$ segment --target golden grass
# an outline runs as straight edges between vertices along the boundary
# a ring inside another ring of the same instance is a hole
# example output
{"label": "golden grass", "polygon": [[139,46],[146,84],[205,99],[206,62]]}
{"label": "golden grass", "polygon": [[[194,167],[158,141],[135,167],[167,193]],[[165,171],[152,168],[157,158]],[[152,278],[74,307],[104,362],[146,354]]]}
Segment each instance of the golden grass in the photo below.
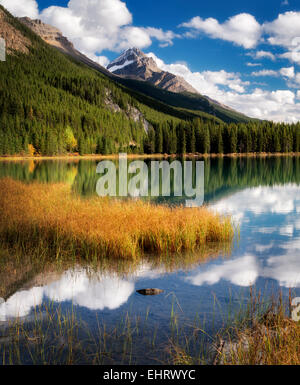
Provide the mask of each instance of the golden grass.
{"label": "golden grass", "polygon": [[218,352],[216,358],[216,362],[227,365],[300,365],[300,322],[296,322],[290,318],[287,314],[291,316],[292,304],[292,295],[290,290],[289,303],[284,302],[280,292],[279,297],[273,297],[266,303],[261,298],[260,294],[253,296],[251,292],[251,303],[244,320],[239,324],[228,331],[229,338],[220,338]]}
{"label": "golden grass", "polygon": [[278,314],[273,314],[265,319],[264,322],[257,323],[252,327],[238,333],[238,342],[231,342],[227,353],[227,357],[223,357],[223,364],[244,365],[300,365],[300,324],[286,317],[281,313]]}
{"label": "golden grass", "polygon": [[2,241],[9,245],[21,244],[28,250],[38,248],[55,257],[72,254],[77,257],[93,258],[106,257],[137,258],[145,253],[176,253],[186,251],[191,251],[208,243],[230,241],[233,236],[233,228],[230,218],[221,217],[204,208],[198,208],[188,209],[183,207],[171,208],[138,201],[119,201],[97,197],[86,200],[72,194],[70,187],[62,184],[48,185],[36,183],[29,185],[10,179],[1,179],[0,184],[0,237]]}

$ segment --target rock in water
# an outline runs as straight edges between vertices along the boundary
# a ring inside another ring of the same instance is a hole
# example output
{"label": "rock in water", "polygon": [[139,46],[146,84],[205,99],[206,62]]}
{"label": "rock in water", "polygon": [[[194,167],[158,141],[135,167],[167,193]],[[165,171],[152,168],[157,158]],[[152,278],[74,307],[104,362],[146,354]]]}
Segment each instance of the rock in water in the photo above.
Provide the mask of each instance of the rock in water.
{"label": "rock in water", "polygon": [[163,293],[164,291],[160,289],[154,288],[147,288],[149,289],[145,289],[137,290],[137,294],[138,293],[145,296],[156,295]]}

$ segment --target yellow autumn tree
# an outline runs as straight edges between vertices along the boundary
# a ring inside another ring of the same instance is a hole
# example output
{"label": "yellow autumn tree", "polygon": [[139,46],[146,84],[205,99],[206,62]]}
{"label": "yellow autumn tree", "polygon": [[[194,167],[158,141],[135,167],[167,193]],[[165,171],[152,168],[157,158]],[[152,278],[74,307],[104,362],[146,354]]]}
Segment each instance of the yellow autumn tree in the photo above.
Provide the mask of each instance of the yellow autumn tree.
{"label": "yellow autumn tree", "polygon": [[70,152],[71,152],[77,147],[77,143],[78,144],[76,139],[71,128],[71,127],[68,126],[65,131],[65,138],[66,150]]}
{"label": "yellow autumn tree", "polygon": [[36,151],[33,145],[32,144],[28,144],[28,152],[29,156],[33,157],[35,155]]}

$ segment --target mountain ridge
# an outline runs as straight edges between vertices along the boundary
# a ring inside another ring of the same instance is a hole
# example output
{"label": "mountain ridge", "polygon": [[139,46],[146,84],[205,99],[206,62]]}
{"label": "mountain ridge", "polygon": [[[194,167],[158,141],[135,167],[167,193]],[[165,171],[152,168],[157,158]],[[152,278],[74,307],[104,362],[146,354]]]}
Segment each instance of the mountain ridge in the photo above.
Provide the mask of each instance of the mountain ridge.
{"label": "mountain ridge", "polygon": [[[182,77],[160,69],[152,57],[147,55],[135,46],[128,49],[110,63],[107,68],[111,73],[129,81],[139,81],[144,82],[146,88],[148,83],[164,91],[157,97],[164,102],[174,99],[169,93],[170,98],[167,101],[165,91],[167,92],[180,95],[176,99],[184,99],[183,105],[177,103],[171,105],[193,110],[204,111],[225,121],[229,122],[235,114],[235,120],[247,121],[251,119],[230,107],[215,100],[206,95],[203,95],[193,87]],[[134,83],[127,82],[127,86],[131,87]],[[140,92],[143,92],[142,88],[140,85],[138,88]],[[147,95],[151,95],[144,90]]]}
{"label": "mountain ridge", "polygon": [[299,125],[284,125],[266,121],[253,120],[241,114],[223,109],[200,94],[176,93],[161,89],[148,82],[123,78],[113,75],[109,76],[45,42],[42,38],[0,6],[1,21],[0,26],[0,37],[6,38],[7,53],[5,62],[0,61],[0,157],[15,156],[48,156],[70,154],[99,154],[103,155],[120,153],[149,154],[202,154],[295,153],[300,153],[300,134]]}
{"label": "mountain ridge", "polygon": [[[152,82],[144,79],[135,75],[131,76],[126,76],[112,72],[92,60],[74,48],[73,44],[56,28],[50,25],[44,23],[38,19],[34,20],[26,17],[17,19],[32,31],[48,44],[65,54],[110,78],[117,83],[122,85],[128,88],[132,91],[158,101],[158,105],[165,111],[172,114],[175,112],[173,107],[189,111],[182,113],[191,117],[203,116],[203,118],[212,120],[216,119],[220,119],[225,122],[247,122],[252,120],[252,119],[220,103],[200,94],[182,78],[166,72],[159,69],[153,59],[146,56],[143,52],[136,48],[130,48],[139,56],[149,64],[152,78]],[[120,60],[124,60],[121,65],[126,61],[122,55],[109,64],[117,65]],[[176,111],[175,115],[181,119],[182,112]],[[137,98],[143,100],[144,96],[136,95]],[[178,92],[173,92],[176,87]],[[159,82],[161,87],[157,86]],[[160,103],[164,103],[163,107]],[[171,109],[167,106],[171,106]]]}
{"label": "mountain ridge", "polygon": [[117,58],[110,63],[107,67],[108,70],[116,75],[122,76],[137,80],[147,81],[162,89],[176,93],[181,93],[185,92],[199,94],[197,90],[193,87],[181,77],[160,69],[157,65],[153,58],[146,56],[140,49],[133,47],[125,51]]}

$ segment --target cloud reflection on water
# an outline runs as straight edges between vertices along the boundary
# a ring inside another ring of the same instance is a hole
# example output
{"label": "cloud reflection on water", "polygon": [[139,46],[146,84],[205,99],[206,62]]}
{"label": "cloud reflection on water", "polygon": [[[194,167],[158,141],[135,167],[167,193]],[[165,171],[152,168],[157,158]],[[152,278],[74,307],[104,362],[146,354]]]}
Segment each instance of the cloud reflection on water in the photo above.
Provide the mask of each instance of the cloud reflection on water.
{"label": "cloud reflection on water", "polygon": [[[289,184],[284,186],[249,188],[223,199],[212,205],[212,209],[224,214],[231,214],[236,222],[240,225],[242,235],[241,242],[245,244],[244,255],[237,258],[219,263],[210,263],[200,268],[190,276],[186,278],[186,282],[199,286],[206,284],[212,285],[224,280],[240,287],[254,285],[259,277],[276,280],[282,286],[289,288],[300,288],[300,228],[299,224],[300,188],[296,185]],[[243,236],[249,237],[246,242]]]}
{"label": "cloud reflection on water", "polygon": [[89,275],[85,269],[69,270],[65,272],[55,281],[40,287],[34,287],[28,290],[20,290],[13,295],[5,302],[0,303],[0,321],[6,321],[11,318],[22,317],[29,315],[33,308],[42,304],[44,299],[60,303],[70,301],[75,305],[84,307],[90,310],[103,310],[106,308],[112,310],[116,309],[126,303],[135,290],[135,279],[139,277],[148,277],[153,279],[159,276],[160,270],[151,270],[150,266],[143,263],[134,275],[128,278],[121,278],[115,273],[107,274],[109,273],[101,274]]}
{"label": "cloud reflection on water", "polygon": [[[241,229],[241,246],[230,260],[209,261],[200,265],[186,276],[178,278],[179,282],[197,286],[208,285],[215,285],[224,280],[234,285],[245,287],[255,284],[259,277],[276,280],[283,287],[300,288],[300,191],[299,186],[291,184],[284,186],[249,188],[221,200],[212,205],[212,209],[222,213],[229,213],[239,222]],[[0,321],[6,321],[11,318],[28,316],[34,307],[42,304],[44,299],[57,302],[64,302],[71,301],[76,305],[92,310],[117,309],[126,303],[135,290],[135,280],[140,279],[157,279],[166,272],[162,269],[153,269],[149,264],[142,264],[131,277],[120,277],[116,274],[101,273],[91,277],[84,268],[66,272],[53,282],[47,283],[40,287],[34,287],[28,290],[21,290],[13,295],[5,302],[0,302]]]}

